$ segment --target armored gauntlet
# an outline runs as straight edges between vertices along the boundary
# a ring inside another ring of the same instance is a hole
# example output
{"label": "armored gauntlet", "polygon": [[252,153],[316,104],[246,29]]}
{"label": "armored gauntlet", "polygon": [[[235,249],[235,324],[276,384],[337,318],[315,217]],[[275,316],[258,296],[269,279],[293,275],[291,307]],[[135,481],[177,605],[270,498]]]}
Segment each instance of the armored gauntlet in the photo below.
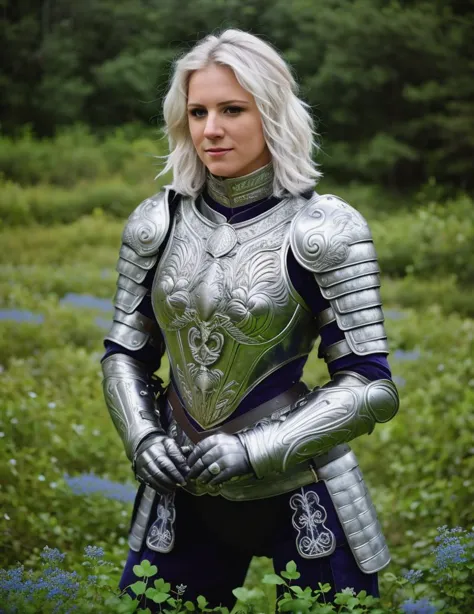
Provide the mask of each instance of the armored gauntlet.
{"label": "armored gauntlet", "polygon": [[273,473],[281,473],[302,462],[323,454],[339,444],[347,442],[363,434],[371,432],[377,422],[385,422],[391,419],[398,410],[399,402],[395,385],[389,380],[378,380],[371,382],[357,373],[347,372],[338,372],[330,383],[309,393],[290,408],[273,414],[270,418],[264,419],[252,428],[242,432],[238,436],[246,449],[252,466],[257,477],[261,478]]}
{"label": "armored gauntlet", "polygon": [[104,377],[103,386],[105,400],[114,425],[122,440],[127,457],[132,461],[139,445],[144,438],[153,433],[164,435],[164,431],[161,426],[151,378],[144,364],[125,354],[115,354],[105,359],[102,364]]}

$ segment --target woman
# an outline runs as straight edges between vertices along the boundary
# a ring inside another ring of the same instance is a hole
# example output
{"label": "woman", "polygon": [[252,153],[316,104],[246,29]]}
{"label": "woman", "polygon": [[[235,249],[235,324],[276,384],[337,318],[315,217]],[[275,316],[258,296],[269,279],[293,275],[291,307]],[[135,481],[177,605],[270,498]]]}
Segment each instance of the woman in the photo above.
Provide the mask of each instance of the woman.
{"label": "woman", "polygon": [[[147,557],[169,583],[186,585],[185,600],[204,594],[212,605],[233,606],[232,589],[242,584],[252,555],[272,556],[277,572],[294,559],[302,576],[298,582],[302,587],[328,581],[336,592],[348,586],[377,595],[377,572],[389,563],[388,551],[354,454],[346,443],[394,416],[399,405],[386,357],[388,352],[379,292],[378,266],[369,229],[360,214],[335,196],[319,196],[312,191],[319,174],[312,161],[313,137],[311,118],[296,94],[296,85],[286,64],[273,48],[251,34],[229,29],[218,36],[208,36],[177,62],[163,111],[171,150],[164,171],[173,170],[173,185],[140,205],[127,221],[120,252],[114,322],[107,338],[103,363],[105,400],[141,485],[136,501],[129,541],[131,549],[120,586],[126,587],[133,581],[132,566]],[[300,381],[303,365],[319,335],[319,356],[327,361],[330,382],[310,392]],[[171,385],[156,401],[153,375],[166,349],[171,364]]]}

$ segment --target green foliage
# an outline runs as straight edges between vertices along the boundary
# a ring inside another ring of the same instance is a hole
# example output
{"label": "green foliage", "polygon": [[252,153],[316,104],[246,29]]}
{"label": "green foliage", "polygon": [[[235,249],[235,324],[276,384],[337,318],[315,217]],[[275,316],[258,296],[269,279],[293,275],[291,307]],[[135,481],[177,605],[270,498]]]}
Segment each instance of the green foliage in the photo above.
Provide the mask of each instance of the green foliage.
{"label": "green foliage", "polygon": [[[41,568],[35,571],[25,571],[23,566],[18,564],[9,570],[0,569],[0,597],[6,605],[5,614],[16,614],[19,610],[27,614],[38,612],[60,614],[71,611],[71,605],[76,611],[86,612],[131,614],[135,612],[150,613],[149,605],[158,604],[160,613],[173,614],[201,611],[230,614],[226,607],[210,607],[207,599],[200,594],[195,603],[183,600],[187,587],[179,584],[174,591],[170,584],[158,576],[158,568],[145,559],[133,568],[135,576],[142,579],[132,583],[120,593],[112,587],[110,571],[116,570],[113,564],[103,559],[104,553],[102,548],[87,546],[84,551],[84,559],[77,571],[69,572],[62,569],[65,556],[59,550],[45,547],[41,553]],[[337,592],[333,600],[326,597],[331,590],[330,584],[318,584],[318,588],[304,587],[292,583],[301,577],[294,561],[287,562],[286,570],[279,574],[266,574],[261,580],[262,585],[279,585],[283,590],[276,602],[276,612],[328,614],[332,613],[347,614],[388,614],[393,613],[434,614],[439,611],[449,614],[465,614],[474,604],[472,597],[472,582],[474,578],[474,535],[459,528],[450,529],[441,526],[433,551],[432,567],[408,571],[401,578],[387,572],[384,577],[391,586],[384,599],[375,598],[362,591],[357,594],[349,587]],[[275,610],[268,602],[261,605],[263,591],[258,587],[251,589],[239,587],[232,592],[239,601],[239,612],[249,613]],[[426,594],[430,596],[419,599]]]}
{"label": "green foliage", "polygon": [[296,72],[305,97],[314,110],[322,138],[322,152],[319,157],[325,171],[338,181],[377,181],[396,189],[423,184],[433,176],[450,185],[452,190],[473,188],[471,162],[474,151],[474,82],[472,75],[474,56],[472,37],[474,10],[470,4],[456,1],[385,2],[381,0],[254,0],[204,0],[179,2],[179,20],[176,16],[176,0],[131,0],[72,3],[68,0],[43,0],[39,2],[6,3],[0,24],[0,34],[5,43],[5,59],[0,74],[3,98],[0,119],[4,132],[16,134],[28,123],[37,135],[51,135],[59,127],[79,122],[89,124],[96,130],[131,122],[146,123],[161,116],[161,101],[168,82],[172,59],[206,34],[229,27],[237,27],[260,35],[281,50]]}

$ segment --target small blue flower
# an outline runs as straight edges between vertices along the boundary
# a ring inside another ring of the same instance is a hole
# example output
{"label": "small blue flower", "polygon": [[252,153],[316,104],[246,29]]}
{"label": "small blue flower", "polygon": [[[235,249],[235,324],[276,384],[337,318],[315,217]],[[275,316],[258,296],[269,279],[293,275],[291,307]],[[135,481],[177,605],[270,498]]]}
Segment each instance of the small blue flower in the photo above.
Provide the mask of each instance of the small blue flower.
{"label": "small blue flower", "polygon": [[467,558],[467,554],[466,545],[461,542],[461,539],[466,536],[466,532],[460,526],[449,530],[447,526],[443,526],[438,528],[439,535],[435,539],[437,544],[433,550],[435,555],[434,570],[445,570],[451,566],[466,562]]}
{"label": "small blue flower", "polygon": [[438,608],[432,604],[426,599],[422,599],[417,601],[409,600],[405,601],[399,606],[404,614],[436,614]]}
{"label": "small blue flower", "polygon": [[403,574],[403,578],[409,582],[411,584],[416,584],[423,576],[423,571],[421,570],[417,570],[411,569]]}
{"label": "small blue flower", "polygon": [[46,545],[40,555],[41,559],[48,563],[58,563],[63,561],[66,555],[62,553],[56,548],[50,548]]}
{"label": "small blue flower", "polygon": [[84,549],[84,554],[86,558],[94,560],[99,560],[103,558],[104,554],[104,550],[102,547],[98,547],[89,545]]}
{"label": "small blue flower", "polygon": [[108,499],[116,500],[126,503],[133,502],[136,495],[136,488],[132,486],[115,482],[105,478],[104,479],[91,473],[72,477],[65,474],[64,479],[74,493],[80,495],[99,493]]}

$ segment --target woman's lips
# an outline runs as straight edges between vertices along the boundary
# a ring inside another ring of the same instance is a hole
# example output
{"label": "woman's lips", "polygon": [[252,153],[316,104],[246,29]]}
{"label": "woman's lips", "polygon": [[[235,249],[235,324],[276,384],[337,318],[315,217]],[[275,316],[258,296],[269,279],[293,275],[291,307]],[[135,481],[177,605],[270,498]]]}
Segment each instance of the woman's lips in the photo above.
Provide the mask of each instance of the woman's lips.
{"label": "woman's lips", "polygon": [[211,156],[214,157],[218,157],[222,156],[231,151],[233,150],[231,149],[218,149],[214,150],[210,149],[205,151],[207,152],[206,153]]}

